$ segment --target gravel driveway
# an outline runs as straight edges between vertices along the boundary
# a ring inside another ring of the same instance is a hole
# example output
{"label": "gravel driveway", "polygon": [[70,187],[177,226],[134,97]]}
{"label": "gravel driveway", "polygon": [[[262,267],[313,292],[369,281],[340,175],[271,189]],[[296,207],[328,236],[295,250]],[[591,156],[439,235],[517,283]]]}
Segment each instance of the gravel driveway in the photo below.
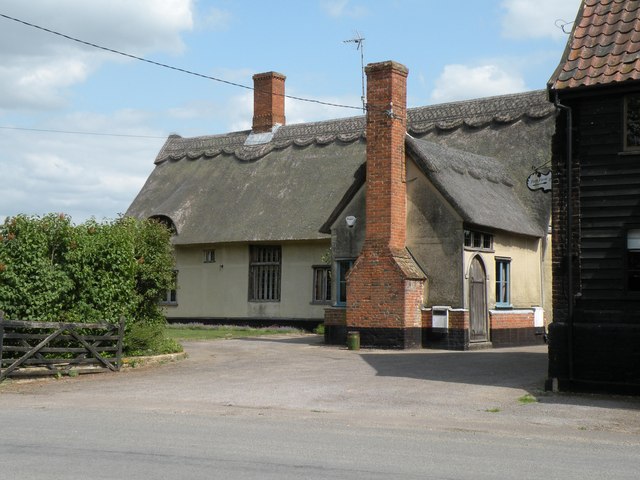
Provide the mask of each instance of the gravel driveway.
{"label": "gravel driveway", "polygon": [[[105,374],[25,383],[7,382],[0,387],[0,407],[51,405],[61,406],[89,405],[93,408],[108,408],[113,406],[132,411],[208,412],[235,415],[287,415],[340,418],[353,424],[423,424],[429,428],[577,437],[591,431],[604,435],[640,435],[640,398],[555,394],[542,391],[547,366],[546,346],[463,352],[428,350],[404,351],[370,350],[350,351],[339,347],[322,345],[320,336],[302,335],[184,343],[189,358],[177,362],[128,369],[116,374]],[[522,403],[524,395],[533,395],[538,401],[534,403]]]}

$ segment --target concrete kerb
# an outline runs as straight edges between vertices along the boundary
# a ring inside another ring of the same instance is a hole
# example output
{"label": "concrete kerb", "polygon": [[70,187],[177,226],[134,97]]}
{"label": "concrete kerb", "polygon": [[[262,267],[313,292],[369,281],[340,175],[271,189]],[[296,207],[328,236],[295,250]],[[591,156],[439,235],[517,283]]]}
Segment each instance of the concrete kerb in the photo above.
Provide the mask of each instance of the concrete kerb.
{"label": "concrete kerb", "polygon": [[[177,353],[151,356],[141,356],[123,357],[120,371],[142,367],[157,366],[179,361],[188,358],[188,352],[181,352]],[[48,373],[46,367],[35,366],[24,369],[22,369],[33,373],[22,377],[10,377],[0,384],[12,384],[28,383],[47,380],[55,380],[57,377]],[[85,368],[80,369],[74,368],[69,370],[84,374],[109,373],[107,369],[97,367]],[[74,376],[63,373],[61,377]]]}

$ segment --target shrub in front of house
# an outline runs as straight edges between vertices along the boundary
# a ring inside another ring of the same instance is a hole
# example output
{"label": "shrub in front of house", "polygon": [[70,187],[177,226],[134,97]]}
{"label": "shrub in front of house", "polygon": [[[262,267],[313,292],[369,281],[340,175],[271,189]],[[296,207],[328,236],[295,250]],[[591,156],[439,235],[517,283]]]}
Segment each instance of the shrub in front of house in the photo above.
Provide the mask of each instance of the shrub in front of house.
{"label": "shrub in front of house", "polygon": [[118,322],[122,315],[126,320],[125,349],[126,354],[153,353],[157,350],[179,349],[179,345],[165,341],[163,334],[166,321],[158,304],[158,298],[172,285],[174,260],[170,243],[170,233],[163,224],[149,220],[143,221],[125,217],[110,221],[99,222],[92,219],[78,225],[72,223],[70,217],[60,214],[51,214],[40,217],[23,215],[7,218],[0,228],[0,309],[10,319],[61,322]]}

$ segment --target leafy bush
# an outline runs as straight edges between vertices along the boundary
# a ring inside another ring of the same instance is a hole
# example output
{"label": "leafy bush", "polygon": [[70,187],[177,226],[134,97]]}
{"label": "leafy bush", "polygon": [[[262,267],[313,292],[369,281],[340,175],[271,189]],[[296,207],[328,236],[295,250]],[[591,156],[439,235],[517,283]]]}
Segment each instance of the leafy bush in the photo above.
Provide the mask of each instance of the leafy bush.
{"label": "leafy bush", "polygon": [[131,328],[126,331],[125,338],[125,343],[128,345],[127,354],[134,356],[144,355],[163,354],[182,352],[183,348],[175,339],[165,336],[165,326],[158,324],[133,324]]}
{"label": "leafy bush", "polygon": [[137,338],[135,332],[150,330],[164,331],[165,320],[157,300],[165,290],[171,287],[174,263],[170,241],[170,233],[164,225],[154,221],[142,221],[124,217],[101,223],[91,220],[76,226],[67,215],[50,214],[42,217],[20,215],[7,219],[0,227],[0,308],[8,318],[44,321],[93,322],[104,321],[114,323],[122,316],[126,318],[128,332],[125,338],[125,349],[129,354],[131,350],[150,351],[163,345],[157,338],[146,335]]}

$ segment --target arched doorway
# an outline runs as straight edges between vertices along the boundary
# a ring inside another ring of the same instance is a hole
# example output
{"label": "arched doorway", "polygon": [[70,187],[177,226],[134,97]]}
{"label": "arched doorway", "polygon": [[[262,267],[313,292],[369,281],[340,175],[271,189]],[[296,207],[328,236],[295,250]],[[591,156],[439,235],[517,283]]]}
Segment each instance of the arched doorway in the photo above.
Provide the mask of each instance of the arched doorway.
{"label": "arched doorway", "polygon": [[488,341],[487,305],[486,278],[486,271],[480,256],[476,256],[472,259],[469,271],[469,304],[470,342]]}

